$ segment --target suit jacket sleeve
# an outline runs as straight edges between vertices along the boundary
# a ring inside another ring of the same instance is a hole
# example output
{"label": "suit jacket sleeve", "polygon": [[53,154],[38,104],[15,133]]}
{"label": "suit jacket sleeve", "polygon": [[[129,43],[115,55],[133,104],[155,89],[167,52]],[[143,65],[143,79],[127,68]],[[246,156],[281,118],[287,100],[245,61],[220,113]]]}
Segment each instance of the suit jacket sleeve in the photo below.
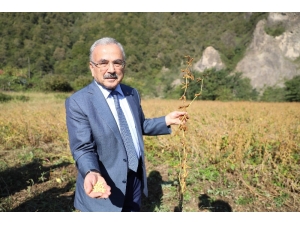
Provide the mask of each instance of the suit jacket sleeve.
{"label": "suit jacket sleeve", "polygon": [[152,136],[157,135],[161,135],[170,134],[172,130],[171,131],[171,127],[166,125],[165,116],[158,117],[154,118],[145,118],[141,105],[141,100],[138,91],[135,89],[134,88],[136,98],[135,99],[138,106],[139,104],[140,110],[139,110],[141,113],[140,118],[142,126],[142,134],[145,135]]}
{"label": "suit jacket sleeve", "polygon": [[70,147],[72,150],[72,154],[79,172],[80,172],[83,178],[90,169],[94,169],[100,171],[97,157],[97,153],[95,151],[96,147],[95,146],[95,142],[93,138],[91,127],[87,118],[80,107],[74,99],[70,98],[65,101],[66,111],[66,120],[69,138]]}

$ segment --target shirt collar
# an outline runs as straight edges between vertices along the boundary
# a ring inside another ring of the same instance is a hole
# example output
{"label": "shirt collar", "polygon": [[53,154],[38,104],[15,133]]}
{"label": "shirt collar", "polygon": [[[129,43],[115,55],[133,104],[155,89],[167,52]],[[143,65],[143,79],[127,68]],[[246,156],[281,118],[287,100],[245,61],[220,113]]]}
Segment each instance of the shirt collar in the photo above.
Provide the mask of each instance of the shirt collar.
{"label": "shirt collar", "polygon": [[[102,92],[105,98],[107,99],[109,96],[112,90],[110,90],[102,86],[102,85],[95,81],[95,82],[99,88]],[[124,95],[120,86],[120,85],[119,83],[115,89],[115,91],[117,91],[123,98],[124,96]]]}

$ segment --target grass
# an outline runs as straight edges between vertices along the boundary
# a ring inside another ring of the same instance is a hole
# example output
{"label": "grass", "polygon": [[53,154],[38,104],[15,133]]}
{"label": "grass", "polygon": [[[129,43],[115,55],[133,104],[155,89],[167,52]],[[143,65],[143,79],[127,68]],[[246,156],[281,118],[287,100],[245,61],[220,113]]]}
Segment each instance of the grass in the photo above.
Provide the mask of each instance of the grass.
{"label": "grass", "polygon": [[[183,211],[188,212],[207,212],[224,211],[247,212],[296,212],[300,211],[299,193],[300,189],[300,128],[299,103],[217,102],[195,101],[189,112],[190,117],[186,134],[188,155],[188,164],[187,189],[184,196]],[[64,93],[17,93],[5,93],[11,95],[25,96],[28,101],[11,101],[0,104],[0,211],[7,212],[22,212],[35,211],[58,212],[71,212],[76,211],[73,207],[73,199],[75,186],[76,170],[68,145],[65,117],[64,100],[68,95]],[[146,153],[146,163],[148,175],[149,197],[143,199],[142,211],[151,212],[171,212],[178,211],[178,177],[180,161],[178,155],[181,146],[176,127],[174,127],[171,135],[151,137],[144,137]],[[177,109],[180,101],[174,100],[153,100],[149,99],[141,101],[146,117],[160,116]]]}

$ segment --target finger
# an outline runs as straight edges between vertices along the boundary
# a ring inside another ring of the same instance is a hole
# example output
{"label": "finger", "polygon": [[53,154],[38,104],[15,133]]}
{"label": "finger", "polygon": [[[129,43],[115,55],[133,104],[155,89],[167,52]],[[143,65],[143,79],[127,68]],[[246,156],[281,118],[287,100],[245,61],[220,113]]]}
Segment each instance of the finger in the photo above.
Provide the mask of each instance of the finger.
{"label": "finger", "polygon": [[92,192],[88,195],[92,198],[102,198],[103,196],[103,194],[98,192]]}
{"label": "finger", "polygon": [[101,198],[102,196],[102,194],[97,193],[96,196],[96,198]]}
{"label": "finger", "polygon": [[87,194],[91,193],[92,191],[92,186],[85,185],[84,189]]}
{"label": "finger", "polygon": [[104,194],[100,197],[105,199],[109,197],[109,195],[105,194]]}

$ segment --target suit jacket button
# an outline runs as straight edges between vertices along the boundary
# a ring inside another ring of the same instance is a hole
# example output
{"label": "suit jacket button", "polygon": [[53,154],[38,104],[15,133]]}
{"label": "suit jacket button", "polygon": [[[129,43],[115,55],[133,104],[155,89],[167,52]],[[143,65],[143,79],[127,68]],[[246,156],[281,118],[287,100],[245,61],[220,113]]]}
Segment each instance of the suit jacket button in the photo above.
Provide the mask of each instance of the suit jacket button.
{"label": "suit jacket button", "polygon": [[127,159],[123,159],[124,162],[127,162]]}
{"label": "suit jacket button", "polygon": [[126,183],[126,180],[121,181],[124,183]]}

